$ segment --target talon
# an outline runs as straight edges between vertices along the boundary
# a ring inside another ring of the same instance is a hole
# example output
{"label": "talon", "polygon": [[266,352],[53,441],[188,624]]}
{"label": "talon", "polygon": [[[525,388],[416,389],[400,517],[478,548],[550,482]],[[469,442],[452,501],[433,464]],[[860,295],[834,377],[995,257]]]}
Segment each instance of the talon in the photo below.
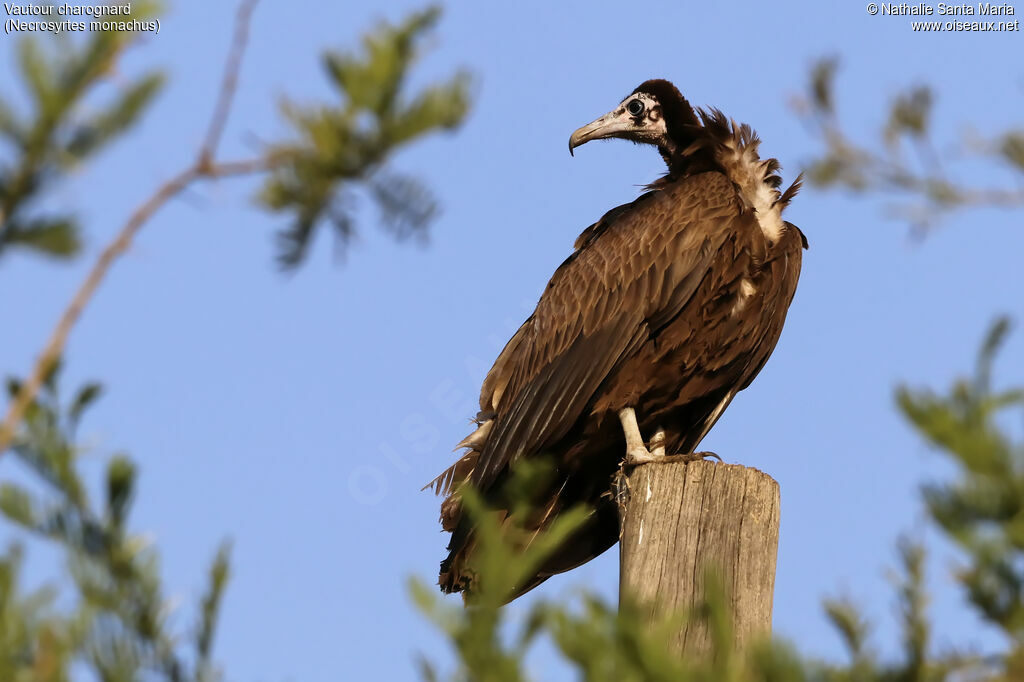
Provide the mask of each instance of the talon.
{"label": "talon", "polygon": [[713,452],[694,452],[690,453],[680,453],[666,457],[666,460],[682,461],[687,463],[691,462],[702,461],[709,458],[713,458],[724,464],[724,462],[720,456]]}

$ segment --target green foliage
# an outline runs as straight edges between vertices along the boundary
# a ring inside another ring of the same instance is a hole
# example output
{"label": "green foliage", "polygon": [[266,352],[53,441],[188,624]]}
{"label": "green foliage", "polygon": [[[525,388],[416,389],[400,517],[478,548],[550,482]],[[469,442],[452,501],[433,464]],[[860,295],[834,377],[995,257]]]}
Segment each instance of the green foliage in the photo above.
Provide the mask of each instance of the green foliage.
{"label": "green foliage", "polygon": [[919,139],[925,137],[929,129],[931,111],[933,102],[933,95],[931,89],[925,86],[918,86],[898,95],[892,103],[889,114],[889,119],[884,134],[886,142],[891,145],[898,144],[902,138],[907,137]]}
{"label": "green foliage", "polygon": [[933,518],[948,535],[964,549],[971,563],[959,575],[971,601],[983,616],[1002,629],[1020,645],[1024,645],[1024,474],[1024,443],[1014,441],[1000,422],[1001,415],[1008,413],[1024,414],[1024,389],[997,390],[992,386],[991,369],[995,355],[1008,330],[1007,319],[999,319],[992,327],[980,351],[974,378],[956,382],[945,396],[926,390],[901,389],[897,397],[901,410],[922,435],[958,466],[960,474],[952,483],[927,485],[924,490],[924,497]]}
{"label": "green foliage", "polygon": [[1014,167],[1018,170],[1024,171],[1024,132],[1018,131],[1011,131],[1004,134],[998,146],[1000,154]]}
{"label": "green foliage", "polygon": [[828,600],[825,604],[827,616],[840,635],[849,655],[849,663],[844,665],[818,663],[809,666],[812,678],[830,682],[917,682],[965,680],[999,680],[995,669],[990,669],[984,658],[955,651],[935,652],[930,638],[924,568],[926,555],[923,546],[903,538],[897,543],[901,570],[894,578],[901,635],[901,660],[882,662],[868,644],[870,627],[851,600]]}
{"label": "green foliage", "polygon": [[[101,386],[92,382],[79,389],[66,407],[60,405],[56,370],[48,378],[42,395],[32,403],[11,452],[44,487],[41,491],[8,481],[0,485],[0,512],[10,523],[61,548],[77,595],[73,610],[58,612],[51,605],[54,590],[48,589],[22,598],[16,589],[20,552],[12,549],[0,563],[0,628],[0,665],[8,665],[9,677],[0,669],[0,679],[68,679],[70,665],[75,662],[87,664],[101,680],[114,682],[143,679],[207,682],[219,679],[211,658],[214,629],[229,571],[228,546],[222,546],[211,566],[207,592],[199,605],[200,619],[192,650],[188,652],[168,626],[168,609],[158,570],[158,556],[143,538],[127,529],[137,478],[135,465],[124,455],[113,456],[107,464],[101,505],[93,504],[76,465],[80,450],[75,443],[75,433],[82,416],[101,394]],[[11,396],[19,389],[17,381],[8,381]],[[35,678],[37,668],[46,674]]]}
{"label": "green foliage", "polygon": [[[507,682],[523,679],[522,658],[535,633],[529,624],[513,646],[507,647],[501,635],[504,613],[501,608],[517,585],[521,585],[551,553],[582,524],[586,517],[586,510],[574,509],[560,516],[547,531],[536,536],[524,528],[502,523],[495,512],[491,511],[475,491],[465,486],[461,492],[464,511],[472,517],[478,528],[476,559],[472,569],[485,578],[481,581],[469,607],[465,609],[444,604],[432,588],[414,580],[411,586],[412,595],[418,605],[449,637],[462,658],[468,679]],[[521,512],[526,497],[523,492],[549,474],[547,463],[524,461],[517,466],[507,490]],[[426,679],[437,679],[437,674],[425,660],[422,665]],[[523,517],[513,511],[513,518]]]}
{"label": "green foliage", "polygon": [[[1010,680],[1011,655],[1003,661],[952,651],[938,653],[932,650],[924,584],[925,551],[920,545],[904,540],[898,545],[901,570],[895,580],[903,653],[898,661],[884,662],[868,644],[870,627],[850,600],[828,600],[825,605],[826,614],[850,653],[848,664],[827,663],[800,656],[793,647],[779,641],[759,641],[740,653],[734,649],[726,595],[713,570],[706,573],[707,600],[686,613],[652,619],[650,608],[625,602],[617,607],[585,592],[572,602],[538,601],[522,617],[514,619],[499,607],[505,591],[487,595],[465,608],[445,603],[433,588],[414,580],[410,591],[418,607],[448,636],[456,655],[457,669],[444,678],[433,663],[424,658],[420,662],[421,678],[431,681],[518,682],[534,679],[551,679],[550,674],[535,676],[527,672],[526,658],[537,641],[546,640],[557,651],[571,678],[589,682],[919,682],[967,680]],[[490,562],[506,564],[505,576],[527,569],[533,559],[523,559],[504,529],[485,522],[478,527],[480,547]],[[673,641],[688,622],[707,622],[712,639],[711,654],[701,659],[676,655]],[[474,502],[468,509],[479,520],[487,517]],[[568,527],[558,527],[557,534],[565,533]]]}
{"label": "green foliage", "polygon": [[[823,152],[807,164],[808,181],[823,187],[840,187],[860,193],[869,192],[899,197],[901,201],[892,207],[893,213],[919,229],[927,228],[949,211],[981,206],[1024,207],[1024,192],[1013,184],[1004,189],[975,187],[954,177],[955,166],[966,157],[979,154],[1006,163],[1017,173],[1024,172],[1024,134],[1013,130],[992,135],[989,140],[937,145],[932,139],[931,116],[936,98],[931,88],[921,85],[912,86],[897,94],[889,105],[880,134],[880,144],[857,142],[846,135],[836,109],[835,77],[838,69],[838,60],[826,57],[812,66],[806,94],[795,100],[795,109],[807,126],[822,142]],[[937,149],[953,149],[949,154],[940,154]]]}
{"label": "green foliage", "polygon": [[77,621],[56,614],[53,605],[55,594],[51,588],[43,588],[23,594],[19,583],[21,575],[22,551],[16,544],[0,556],[0,679],[12,682],[68,682],[71,653],[82,645],[82,631]]}
{"label": "green foliage", "polygon": [[331,225],[342,250],[355,234],[353,210],[357,189],[364,189],[378,206],[384,226],[399,239],[422,235],[437,208],[428,190],[416,179],[388,169],[387,160],[399,149],[435,130],[452,130],[461,123],[469,108],[469,79],[465,73],[457,73],[445,82],[429,85],[414,94],[405,93],[408,73],[419,57],[419,45],[441,15],[436,7],[412,15],[395,27],[385,24],[363,38],[363,55],[329,52],[323,57],[324,69],[342,98],[341,105],[302,106],[286,100],[281,109],[296,131],[296,141],[272,145],[267,153],[274,165],[259,197],[265,208],[294,215],[291,227],[280,235],[279,263],[289,269],[302,262],[317,225],[325,221]]}
{"label": "green foliage", "polygon": [[828,115],[833,115],[835,109],[833,81],[839,65],[837,58],[824,58],[818,60],[811,68],[809,88],[812,105],[815,111]]}
{"label": "green foliage", "polygon": [[[20,117],[0,95],[0,136],[12,157],[0,163],[0,255],[10,248],[24,248],[56,258],[69,258],[78,252],[81,244],[80,227],[72,215],[42,215],[37,208],[41,196],[61,179],[63,172],[87,160],[129,129],[140,117],[159,91],[164,81],[162,74],[151,71],[117,88],[104,88],[103,83],[116,67],[119,55],[138,37],[136,33],[115,31],[91,31],[84,41],[60,40],[47,36],[47,44],[56,46],[46,50],[35,37],[20,38],[17,48],[19,72],[28,92],[31,111]],[[153,3],[135,2],[132,6],[134,17],[142,19],[156,11]],[[105,90],[112,90],[103,105],[97,105],[94,100]]]}
{"label": "green foliage", "polygon": [[[958,474],[952,482],[927,484],[921,492],[927,508],[937,527],[963,550],[967,564],[957,575],[975,611],[1006,634],[1012,646],[990,666],[984,679],[1024,679],[1024,474],[1024,443],[1014,439],[1006,425],[1006,416],[1019,413],[1024,403],[1024,388],[997,390],[992,385],[992,362],[1010,327],[1007,319],[996,320],[981,346],[973,378],[958,380],[946,393],[900,387],[895,398],[901,411],[917,433],[957,466]],[[1024,191],[1008,189],[975,188],[952,182],[932,142],[929,123],[934,97],[930,88],[919,86],[898,95],[890,106],[881,150],[854,143],[844,134],[834,107],[835,60],[822,60],[812,71],[808,96],[798,103],[798,111],[821,137],[825,147],[823,155],[811,164],[809,180],[823,186],[841,186],[860,192],[896,193],[919,199],[918,205],[904,206],[901,212],[920,227],[954,209],[976,206],[1024,207]],[[973,150],[1018,173],[1024,171],[1024,135],[1018,129],[996,134]],[[905,623],[918,661],[925,660],[926,620]],[[855,622],[834,618],[853,645],[860,638]],[[915,150],[919,162],[914,167],[900,153],[905,145]],[[914,676],[900,679],[922,679],[924,667],[918,665]],[[923,595],[907,594],[905,600],[923,599]],[[919,568],[905,557],[909,571]]]}

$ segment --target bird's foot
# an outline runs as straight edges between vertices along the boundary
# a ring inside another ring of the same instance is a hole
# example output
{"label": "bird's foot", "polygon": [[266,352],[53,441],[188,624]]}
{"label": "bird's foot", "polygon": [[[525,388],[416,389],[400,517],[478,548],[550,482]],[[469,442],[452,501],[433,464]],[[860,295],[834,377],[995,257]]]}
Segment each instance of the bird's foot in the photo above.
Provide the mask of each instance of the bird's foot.
{"label": "bird's foot", "polygon": [[654,454],[645,447],[641,446],[628,450],[623,464],[626,466],[636,466],[642,464],[660,461],[665,458],[665,454]]}
{"label": "bird's foot", "polygon": [[634,466],[642,464],[664,460],[666,456],[665,451],[665,436],[664,431],[658,430],[648,444],[638,443],[627,450],[626,457],[623,464],[627,466]]}

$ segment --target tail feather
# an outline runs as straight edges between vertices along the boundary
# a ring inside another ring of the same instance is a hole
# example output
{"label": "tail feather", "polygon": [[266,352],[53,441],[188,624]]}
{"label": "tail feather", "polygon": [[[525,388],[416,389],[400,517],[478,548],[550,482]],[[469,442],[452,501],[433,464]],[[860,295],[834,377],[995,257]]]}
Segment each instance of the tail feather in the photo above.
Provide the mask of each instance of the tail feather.
{"label": "tail feather", "polygon": [[468,479],[475,466],[480,454],[476,449],[468,452],[454,464],[421,488],[421,490],[431,489],[437,495],[451,495],[461,483]]}

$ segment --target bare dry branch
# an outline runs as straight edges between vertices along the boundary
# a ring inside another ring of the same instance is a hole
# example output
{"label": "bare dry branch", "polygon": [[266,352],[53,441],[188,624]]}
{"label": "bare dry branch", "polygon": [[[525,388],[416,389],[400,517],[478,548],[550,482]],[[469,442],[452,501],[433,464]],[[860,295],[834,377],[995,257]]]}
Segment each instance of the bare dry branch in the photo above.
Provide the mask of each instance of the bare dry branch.
{"label": "bare dry branch", "polygon": [[199,153],[197,165],[202,172],[206,173],[216,152],[226,124],[237,87],[238,77],[247,42],[251,17],[258,0],[243,0],[239,7],[236,17],[234,34],[226,62],[220,90],[204,143]]}
{"label": "bare dry branch", "polygon": [[60,318],[43,350],[39,355],[31,373],[12,400],[0,426],[0,456],[10,446],[18,426],[26,410],[35,398],[46,377],[62,355],[71,331],[118,257],[127,251],[139,231],[159,209],[199,179],[231,176],[257,172],[268,169],[269,161],[264,159],[217,163],[212,160],[229,115],[247,41],[250,21],[257,0],[243,0],[237,13],[235,28],[221,86],[205,139],[194,163],[163,184],[133,212],[115,238],[102,252]]}

